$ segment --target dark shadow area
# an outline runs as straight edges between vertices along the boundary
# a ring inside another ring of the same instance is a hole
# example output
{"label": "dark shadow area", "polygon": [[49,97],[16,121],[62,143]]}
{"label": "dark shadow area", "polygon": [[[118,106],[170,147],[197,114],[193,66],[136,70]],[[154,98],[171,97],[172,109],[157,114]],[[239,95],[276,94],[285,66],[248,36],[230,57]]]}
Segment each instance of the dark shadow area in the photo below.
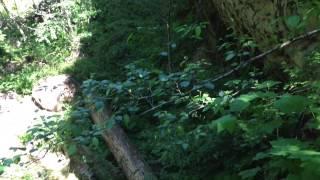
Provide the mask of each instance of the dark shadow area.
{"label": "dark shadow area", "polygon": [[[150,0],[134,1],[123,0],[117,1],[92,0],[92,9],[97,12],[92,18],[86,30],[88,35],[81,39],[80,58],[76,60],[73,66],[68,68],[65,72],[72,75],[81,82],[90,78],[98,80],[110,79],[114,81],[126,78],[125,66],[131,63],[135,63],[142,67],[151,68],[160,67],[166,67],[167,63],[166,58],[161,56],[160,53],[166,51],[167,45],[166,26],[165,22],[167,13],[166,4],[168,2]],[[125,179],[124,175],[118,166],[113,156],[104,143],[100,136],[92,136],[90,133],[85,135],[86,141],[77,145],[77,152],[72,159],[71,167],[80,179],[87,179],[92,176],[95,179]],[[91,124],[88,112],[80,111],[84,105],[79,98],[78,104],[74,107],[70,115],[69,121],[74,127],[83,131],[93,131],[96,127]],[[83,137],[83,133],[69,129],[73,138]],[[86,123],[82,124],[76,123],[80,119],[87,119]],[[141,141],[134,137],[129,135],[133,141]],[[89,176],[83,172],[91,172]],[[85,115],[77,114],[80,112],[87,114]],[[83,171],[84,167],[88,171]]]}
{"label": "dark shadow area", "polygon": [[81,39],[81,53],[82,58],[77,61],[74,66],[66,71],[73,74],[82,80],[90,78],[99,79],[120,79],[125,76],[124,67],[128,64],[133,62],[140,63],[140,65],[148,66],[162,63],[159,54],[166,49],[166,34],[164,21],[166,10],[162,10],[163,2],[159,2],[146,0],[138,1],[129,1],[125,0],[117,1],[113,1],[93,0],[92,3],[97,13],[90,21],[88,30],[89,36]]}
{"label": "dark shadow area", "polygon": [[[87,31],[86,36],[81,39],[80,58],[75,61],[74,65],[65,70],[65,73],[71,74],[80,81],[89,79],[100,80],[110,80],[114,82],[120,81],[128,78],[126,66],[130,64],[134,64],[141,68],[145,68],[157,72],[162,70],[167,72],[169,61],[168,55],[172,61],[170,64],[174,71],[191,62],[196,62],[204,57],[204,53],[199,51],[197,47],[202,46],[206,46],[201,36],[205,32],[198,32],[205,30],[205,24],[197,23],[192,15],[195,10],[194,4],[185,3],[179,2],[169,5],[170,0],[166,1],[148,0],[134,1],[126,0],[114,1],[92,0],[93,9],[97,12],[90,21]],[[74,168],[79,177],[83,177],[77,165],[82,164],[88,168],[91,169],[97,179],[107,179],[105,178],[123,179],[124,177],[114,158],[99,136],[93,136],[89,132],[87,143],[78,146],[78,151],[72,164],[76,165]],[[165,162],[160,162],[161,154],[157,154],[152,146],[146,142],[154,141],[152,132],[156,130],[155,134],[162,132],[156,127],[157,123],[152,116],[148,116],[141,119],[138,117],[132,117],[134,122],[134,127],[124,127],[130,139],[137,147],[157,176],[161,176],[162,171],[167,171],[167,177],[179,177],[179,165],[172,162],[171,169],[164,170]],[[78,104],[74,107],[74,111],[70,113],[70,122],[76,124],[77,128],[87,131],[94,131],[95,126],[90,125],[90,119],[87,111],[80,108],[85,106],[80,98]],[[76,123],[80,119],[86,119],[88,122],[82,125]],[[83,163],[83,156],[91,161]],[[73,136],[76,138],[83,135],[77,133]],[[191,171],[187,174],[192,174],[192,167],[187,167]],[[170,51],[168,54],[168,45],[170,44]],[[180,149],[173,152],[179,154]],[[168,138],[164,144],[170,140]]]}

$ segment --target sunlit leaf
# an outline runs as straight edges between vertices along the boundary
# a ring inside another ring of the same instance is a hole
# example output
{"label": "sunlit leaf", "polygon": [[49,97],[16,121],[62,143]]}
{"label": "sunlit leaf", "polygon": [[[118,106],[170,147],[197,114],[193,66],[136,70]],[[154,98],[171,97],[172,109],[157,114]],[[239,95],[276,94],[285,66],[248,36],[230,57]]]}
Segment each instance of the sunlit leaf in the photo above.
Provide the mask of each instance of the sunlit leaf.
{"label": "sunlit leaf", "polygon": [[238,98],[237,99],[247,102],[249,102],[255,100],[257,98],[259,98],[259,94],[255,93],[251,93],[247,94],[244,94],[242,95]]}
{"label": "sunlit leaf", "polygon": [[225,55],[225,60],[228,61],[232,60],[237,54],[233,51],[228,51]]}
{"label": "sunlit leaf", "polygon": [[246,109],[250,104],[248,101],[245,101],[238,99],[236,100],[232,102],[231,101],[230,107],[230,111],[233,112],[240,112]]}
{"label": "sunlit leaf", "polygon": [[261,83],[256,85],[256,88],[259,89],[268,89],[273,87],[279,84],[280,84],[282,83],[277,81],[273,81],[269,80],[271,81],[265,81]]}
{"label": "sunlit leaf", "polygon": [[5,166],[0,165],[0,175],[4,173],[5,169]]}
{"label": "sunlit leaf", "polygon": [[215,127],[218,133],[220,133],[226,130],[227,131],[230,133],[233,133],[235,128],[236,128],[236,119],[237,121],[236,117],[235,117],[231,115],[226,115],[218,119],[213,121],[212,123],[212,127]]}

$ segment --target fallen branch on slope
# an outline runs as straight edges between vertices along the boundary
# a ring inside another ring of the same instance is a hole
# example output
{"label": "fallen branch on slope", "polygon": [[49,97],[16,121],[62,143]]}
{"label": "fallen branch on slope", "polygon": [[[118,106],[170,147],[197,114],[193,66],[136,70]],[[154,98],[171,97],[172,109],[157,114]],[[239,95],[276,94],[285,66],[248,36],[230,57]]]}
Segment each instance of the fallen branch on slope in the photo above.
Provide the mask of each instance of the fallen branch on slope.
{"label": "fallen branch on slope", "polygon": [[[157,179],[153,174],[150,168],[141,156],[138,151],[135,147],[130,141],[126,134],[123,130],[118,124],[114,124],[111,128],[107,128],[102,132],[102,136],[119,165],[122,169],[126,176],[128,180],[146,180],[144,179],[150,180]],[[91,115],[93,122],[101,127],[105,127],[105,125],[110,118],[111,112],[105,108],[101,111],[97,111],[91,108]]]}
{"label": "fallen branch on slope", "polygon": [[[311,31],[287,41],[281,44],[279,44],[273,48],[263,53],[251,58],[248,60],[243,62],[239,65],[233,69],[217,77],[210,81],[211,82],[215,82],[220,80],[234,73],[242,68],[246,67],[248,65],[253,62],[263,58],[275,52],[283,49],[291,45],[296,42],[304,39],[309,38],[319,33],[320,33],[320,29],[316,29],[312,31]],[[147,110],[141,113],[140,116],[146,114],[173,102],[175,101],[173,100],[169,100],[169,101],[162,103]]]}
{"label": "fallen branch on slope", "polygon": [[263,58],[275,52],[283,49],[291,45],[296,42],[304,39],[309,38],[319,33],[320,33],[320,29],[316,29],[316,30],[311,31],[287,41],[283,43],[278,45],[271,49],[263,53],[251,58],[248,60],[243,62],[239,65],[233,69],[219,76],[211,81],[211,82],[215,82],[224,78],[232,74],[242,68],[255,61]]}

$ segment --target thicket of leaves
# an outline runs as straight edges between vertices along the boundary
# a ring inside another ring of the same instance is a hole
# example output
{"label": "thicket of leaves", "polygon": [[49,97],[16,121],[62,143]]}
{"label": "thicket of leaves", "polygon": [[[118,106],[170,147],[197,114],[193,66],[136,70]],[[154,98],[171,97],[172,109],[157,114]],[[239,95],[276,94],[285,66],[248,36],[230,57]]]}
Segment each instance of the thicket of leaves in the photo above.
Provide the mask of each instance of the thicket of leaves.
{"label": "thicket of leaves", "polygon": [[[112,154],[106,150],[100,135],[103,129],[90,125],[90,119],[88,105],[99,111],[106,107],[113,110],[112,116],[107,122],[104,128],[112,128],[114,123],[119,123],[126,131],[131,139],[137,146],[160,179],[277,179],[281,178],[292,179],[316,179],[320,177],[320,173],[317,168],[320,158],[318,141],[319,127],[319,80],[308,80],[316,72],[292,68],[286,70],[291,79],[288,83],[271,80],[263,79],[263,74],[258,71],[250,72],[250,76],[238,79],[234,77],[218,88],[206,75],[206,65],[197,63],[186,65],[181,72],[167,73],[163,71],[140,68],[133,64],[127,66],[127,77],[125,81],[95,80],[86,80],[82,86],[82,99],[71,113],[68,121],[58,121],[58,126],[46,125],[47,128],[34,129],[38,138],[42,140],[44,135],[48,139],[57,138],[55,142],[70,142],[67,149],[70,155],[79,152],[78,145],[89,146],[93,151],[100,152],[105,158]],[[315,53],[310,59],[309,67],[319,67],[319,53]],[[58,128],[53,130],[49,126]]]}
{"label": "thicket of leaves", "polygon": [[[190,58],[195,48],[201,42],[207,22],[195,22],[193,18],[183,16],[184,20],[172,20],[172,39],[168,42],[166,28],[168,9],[164,8],[169,1],[162,1],[161,7],[156,1],[92,1],[92,11],[89,28],[82,35],[84,59],[77,62],[72,72],[77,76],[83,78],[94,77],[83,83],[81,95],[77,104],[71,110],[65,121],[58,117],[44,120],[42,124],[30,130],[25,140],[37,140],[45,147],[65,147],[69,155],[76,155],[83,145],[98,153],[100,158],[113,162],[112,156],[100,137],[101,129],[91,124],[88,105],[99,111],[106,106],[112,109],[112,116],[104,128],[112,128],[114,123],[119,123],[126,131],[160,179],[318,179],[320,175],[318,168],[320,160],[318,137],[320,117],[319,96],[320,85],[319,78],[320,54],[316,50],[307,59],[304,69],[292,67],[288,64],[283,64],[285,82],[271,79],[259,69],[251,67],[243,69],[235,76],[231,76],[218,82],[211,81],[220,74],[212,71],[212,66],[217,69],[223,69],[204,61]],[[223,39],[218,49],[224,56],[225,69],[230,69],[255,53],[256,44],[246,37],[238,37],[233,34]],[[170,72],[166,71],[168,60],[168,44],[170,48],[174,70]],[[290,23],[294,25],[298,21],[296,17],[291,17]],[[175,15],[184,12],[184,6]],[[86,162],[91,166],[95,161]],[[41,38],[45,44],[46,38]],[[100,79],[113,78],[109,80]]]}
{"label": "thicket of leaves", "polygon": [[[86,79],[93,77],[96,79],[123,79],[125,76],[124,70],[126,65],[133,62],[138,63],[143,67],[162,69],[167,68],[168,60],[168,45],[171,49],[170,56],[173,61],[172,63],[178,66],[182,62],[177,61],[175,57],[192,56],[193,44],[184,43],[187,38],[190,42],[197,43],[203,35],[202,29],[205,25],[196,21],[191,23],[190,19],[195,19],[195,17],[183,17],[188,19],[180,22],[176,21],[177,17],[179,13],[190,9],[189,4],[182,1],[171,1],[171,8],[169,8],[170,0],[160,1],[152,0],[132,1],[124,0],[114,1],[92,0],[92,8],[97,12],[90,19],[86,35],[81,40],[82,45],[81,52],[84,57],[73,66],[69,71],[82,79]],[[171,38],[168,40],[168,33],[167,24],[170,24]],[[185,53],[175,53],[179,47],[179,52]]]}
{"label": "thicket of leaves", "polygon": [[[316,142],[318,131],[317,122],[319,118],[319,99],[316,93],[319,89],[317,81],[306,84],[302,87],[270,80],[262,80],[254,73],[252,77],[245,79],[235,79],[227,82],[222,90],[214,89],[214,84],[208,79],[201,78],[202,68],[196,64],[190,64],[184,71],[169,74],[159,71],[150,71],[129,66],[127,80],[122,82],[100,81],[89,80],[84,82],[83,89],[86,104],[91,104],[99,110],[107,103],[113,106],[113,115],[106,125],[106,129],[112,127],[112,123],[120,123],[127,131],[147,157],[153,167],[162,167],[158,175],[164,179],[185,179],[230,178],[237,178],[250,179],[255,178],[274,179],[283,178],[302,179],[319,177],[320,173],[317,169],[319,158],[319,147]],[[298,93],[308,87],[308,94]]]}

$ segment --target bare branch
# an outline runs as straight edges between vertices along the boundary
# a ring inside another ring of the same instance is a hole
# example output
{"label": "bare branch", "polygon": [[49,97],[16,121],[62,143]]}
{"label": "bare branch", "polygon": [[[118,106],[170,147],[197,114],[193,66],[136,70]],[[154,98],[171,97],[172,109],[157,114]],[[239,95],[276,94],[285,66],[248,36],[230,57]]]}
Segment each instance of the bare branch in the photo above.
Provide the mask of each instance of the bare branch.
{"label": "bare branch", "polygon": [[320,29],[316,29],[312,31],[311,31],[299,36],[285,42],[281,44],[279,44],[273,48],[263,53],[251,58],[248,60],[243,62],[239,65],[233,69],[219,76],[211,81],[211,82],[215,82],[224,78],[232,74],[240,69],[245,67],[251,63],[255,61],[263,58],[275,52],[283,49],[291,45],[296,42],[304,39],[309,38],[319,33],[320,33]]}

